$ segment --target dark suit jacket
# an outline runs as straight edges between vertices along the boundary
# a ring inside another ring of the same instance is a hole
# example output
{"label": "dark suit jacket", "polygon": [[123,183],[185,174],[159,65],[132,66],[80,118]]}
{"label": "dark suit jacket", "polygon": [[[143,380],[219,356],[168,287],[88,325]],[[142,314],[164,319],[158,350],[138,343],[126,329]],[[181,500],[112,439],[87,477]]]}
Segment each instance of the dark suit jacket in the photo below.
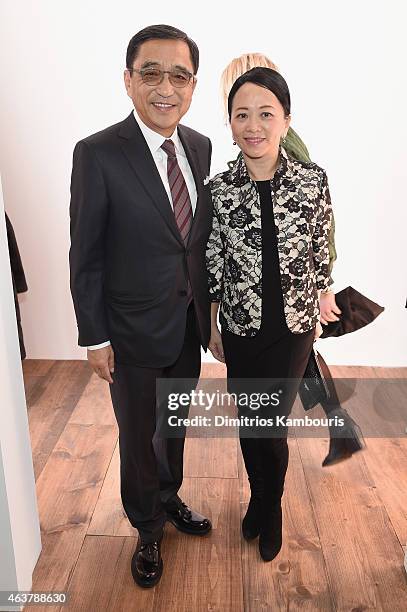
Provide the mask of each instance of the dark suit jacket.
{"label": "dark suit jacket", "polygon": [[164,367],[173,363],[181,351],[186,323],[188,275],[191,284],[202,347],[207,348],[210,331],[210,308],[204,255],[212,220],[211,202],[209,186],[203,184],[210,171],[211,144],[208,138],[185,126],[179,126],[178,131],[196,183],[198,200],[186,248],[178,231],[172,208],[151,153],[132,113],[127,119],[77,143],[74,151],[71,187],[71,243],[70,256],[71,288],[79,332],[79,345],[88,346],[111,340],[117,361],[146,367]]}

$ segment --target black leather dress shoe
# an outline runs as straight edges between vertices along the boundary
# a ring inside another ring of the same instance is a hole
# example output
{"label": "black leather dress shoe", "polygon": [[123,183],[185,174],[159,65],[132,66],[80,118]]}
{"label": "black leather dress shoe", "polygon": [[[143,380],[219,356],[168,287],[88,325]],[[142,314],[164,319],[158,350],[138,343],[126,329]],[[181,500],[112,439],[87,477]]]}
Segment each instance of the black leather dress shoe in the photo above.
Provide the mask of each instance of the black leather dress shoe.
{"label": "black leather dress shoe", "polygon": [[185,533],[193,535],[205,535],[212,529],[212,525],[209,519],[206,518],[200,514],[190,509],[186,504],[181,501],[175,502],[166,506],[167,520],[173,524],[177,529]]}
{"label": "black leather dress shoe", "polygon": [[145,543],[144,543],[139,539],[131,564],[131,570],[134,581],[141,587],[148,588],[155,586],[160,580],[163,570],[163,562],[161,556],[161,540]]}
{"label": "black leather dress shoe", "polygon": [[276,557],[282,546],[282,512],[281,503],[278,504],[266,511],[262,523],[259,540],[259,549],[261,557],[265,561],[270,561]]}
{"label": "black leather dress shoe", "polygon": [[242,532],[243,536],[246,540],[250,540],[254,539],[259,535],[261,523],[262,501],[261,499],[252,495],[249,503],[247,511],[242,521]]}

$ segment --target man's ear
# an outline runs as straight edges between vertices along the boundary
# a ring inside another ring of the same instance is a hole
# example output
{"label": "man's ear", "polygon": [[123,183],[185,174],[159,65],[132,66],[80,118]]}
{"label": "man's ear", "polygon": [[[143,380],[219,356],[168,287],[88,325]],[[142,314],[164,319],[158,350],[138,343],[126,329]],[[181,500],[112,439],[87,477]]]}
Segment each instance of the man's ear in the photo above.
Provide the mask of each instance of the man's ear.
{"label": "man's ear", "polygon": [[126,69],[123,74],[125,87],[128,95],[130,95],[129,91],[131,84],[131,75],[129,70],[127,69]]}

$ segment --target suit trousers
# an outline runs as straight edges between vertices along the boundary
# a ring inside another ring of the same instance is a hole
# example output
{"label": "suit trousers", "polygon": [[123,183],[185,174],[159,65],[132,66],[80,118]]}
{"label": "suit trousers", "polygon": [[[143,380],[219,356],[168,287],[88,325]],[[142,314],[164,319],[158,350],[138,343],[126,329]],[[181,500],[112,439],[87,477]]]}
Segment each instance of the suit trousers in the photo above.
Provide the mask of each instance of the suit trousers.
{"label": "suit trousers", "polygon": [[[176,498],[183,479],[183,465],[184,437],[162,438],[158,437],[157,420],[156,379],[168,379],[172,386],[171,391],[188,392],[195,388],[199,379],[201,363],[200,344],[193,302],[188,306],[184,343],[180,354],[174,363],[164,368],[152,368],[116,363],[110,390],[113,406],[119,429],[121,496],[124,509],[132,526],[137,528],[143,543],[160,539],[166,519],[165,506]],[[176,380],[171,384],[171,379],[189,379],[183,382]]]}

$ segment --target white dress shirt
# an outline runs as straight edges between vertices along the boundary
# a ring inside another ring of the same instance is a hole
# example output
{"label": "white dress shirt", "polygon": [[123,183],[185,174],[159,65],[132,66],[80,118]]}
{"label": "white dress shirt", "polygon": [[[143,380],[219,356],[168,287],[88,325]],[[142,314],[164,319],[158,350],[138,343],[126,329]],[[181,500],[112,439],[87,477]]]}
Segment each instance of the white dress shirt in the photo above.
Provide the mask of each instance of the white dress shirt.
{"label": "white dress shirt", "polygon": [[[153,130],[143,123],[135,109],[133,110],[134,117],[150,150],[160,176],[172,207],[173,205],[167,171],[167,155],[161,146],[167,138]],[[193,214],[195,213],[197,200],[197,192],[194,178],[183,147],[178,135],[177,129],[173,133],[168,139],[172,140],[175,146],[175,150],[178,163],[183,176],[189,193]],[[110,345],[110,340],[100,344],[86,347],[90,350],[93,350],[106,347]]]}

